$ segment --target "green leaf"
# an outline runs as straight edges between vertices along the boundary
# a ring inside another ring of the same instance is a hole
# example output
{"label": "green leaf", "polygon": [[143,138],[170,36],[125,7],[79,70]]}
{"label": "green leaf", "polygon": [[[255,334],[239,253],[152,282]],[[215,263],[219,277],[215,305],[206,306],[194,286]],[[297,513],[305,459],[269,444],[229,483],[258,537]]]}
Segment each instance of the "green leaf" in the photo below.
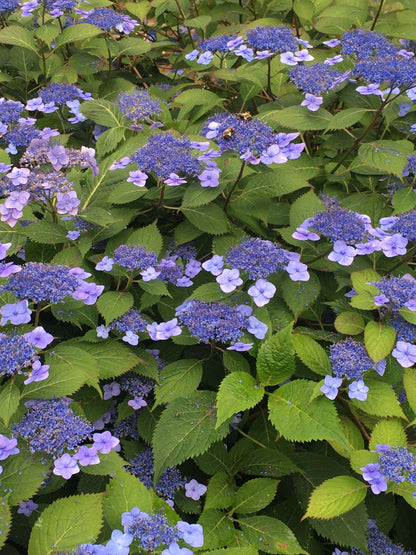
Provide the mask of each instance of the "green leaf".
{"label": "green leaf", "polygon": [[336,317],[334,324],[336,330],[340,333],[348,335],[358,335],[364,331],[365,323],[361,315],[355,312],[347,311],[343,312]]}
{"label": "green leaf", "polygon": [[218,407],[216,429],[225,421],[238,412],[246,410],[253,407],[261,401],[264,395],[264,387],[257,384],[256,380],[248,373],[237,371],[230,374],[223,379],[220,385],[217,397],[217,409]]}
{"label": "green leaf", "polygon": [[360,431],[356,425],[345,415],[340,415],[340,421],[346,441],[348,445],[348,449],[345,445],[342,445],[336,442],[329,442],[335,451],[343,457],[350,458],[353,451],[365,448],[364,447],[364,442]]}
{"label": "green leaf", "polygon": [[272,170],[265,170],[250,176],[246,180],[246,185],[242,194],[242,198],[247,201],[251,199],[279,197],[299,189],[312,187],[304,177],[301,172],[293,168],[286,168],[285,165],[280,165],[274,164]]}
{"label": "green leaf", "polygon": [[197,389],[200,383],[202,376],[202,362],[196,359],[185,359],[176,361],[164,367],[160,373],[160,383],[155,388],[155,393],[156,401],[154,406],[164,403],[169,403],[174,399],[188,395]]}
{"label": "green leaf", "polygon": [[375,307],[374,299],[374,295],[367,293],[361,293],[363,294],[358,294],[352,297],[350,303],[352,307],[362,310],[373,310]]}
{"label": "green leaf", "polygon": [[38,46],[29,30],[15,25],[10,25],[0,30],[0,44],[7,44],[19,46],[34,51],[39,57],[38,50],[39,50]]}
{"label": "green leaf", "polygon": [[273,500],[275,496],[279,481],[269,478],[255,478],[244,483],[238,490],[236,494],[233,509],[237,513],[253,513],[259,511],[269,505]]}
{"label": "green leaf", "polygon": [[268,111],[264,116],[265,121],[271,121],[292,129],[296,129],[301,131],[308,130],[318,130],[327,129],[330,125],[333,116],[329,112],[322,108],[315,112],[312,112],[305,107],[301,106],[294,106],[274,111]]}
{"label": "green leaf", "polygon": [[287,273],[284,273],[281,282],[281,288],[283,297],[292,312],[296,318],[305,310],[311,306],[315,302],[319,295],[321,289],[319,280],[314,272],[310,272],[310,277],[309,281],[292,281]]}
{"label": "green leaf", "polygon": [[182,212],[190,223],[200,230],[215,235],[222,234],[228,232],[230,228],[230,222],[221,208],[213,203],[205,206],[189,208],[182,208]]}
{"label": "green leaf", "polygon": [[152,492],[135,476],[124,470],[119,470],[115,476],[111,478],[106,488],[106,493],[104,499],[104,517],[109,526],[113,529],[120,529],[120,520],[122,512],[130,512],[133,507],[139,507],[141,511],[151,514],[153,509],[153,499]]}
{"label": "green leaf", "polygon": [[369,389],[366,401],[360,401],[356,399],[352,401],[356,407],[369,414],[384,417],[388,417],[395,416],[405,418],[405,416],[394,392],[390,385],[384,382],[374,379],[365,378],[365,382]]}
{"label": "green leaf", "polygon": [[111,152],[115,150],[120,142],[123,138],[125,134],[126,129],[123,127],[113,127],[113,128],[105,130],[99,137],[96,144],[97,154],[102,157]]}
{"label": "green leaf", "polygon": [[9,533],[12,527],[12,517],[10,508],[7,500],[3,500],[0,504],[0,548],[3,547],[7,539]]}
{"label": "green leaf", "polygon": [[206,205],[217,198],[221,193],[225,185],[212,188],[208,187],[204,188],[198,183],[191,183],[186,187],[185,192],[183,197],[182,208],[196,207]]}
{"label": "green leaf", "polygon": [[192,298],[201,300],[206,301],[217,301],[225,298],[225,294],[221,290],[219,286],[216,282],[211,282],[202,285],[196,288],[192,293]]}
{"label": "green leaf", "polygon": [[372,432],[369,447],[370,451],[375,451],[377,444],[388,444],[392,446],[407,446],[407,439],[401,422],[396,419],[390,419],[388,420],[382,420],[378,422]]}
{"label": "green leaf", "polygon": [[149,225],[138,229],[129,235],[128,239],[127,244],[134,245],[142,245],[147,251],[151,251],[159,254],[162,248],[163,244],[163,240],[161,235],[157,227],[156,221]]}
{"label": "green leaf", "polygon": [[37,243],[54,244],[69,241],[66,237],[67,231],[64,227],[54,223],[45,221],[40,221],[31,224],[25,227],[23,232],[28,238]]}
{"label": "green leaf", "polygon": [[305,365],[309,367],[314,372],[320,375],[324,376],[331,373],[331,366],[328,355],[318,342],[314,340],[309,336],[302,334],[293,334],[292,339],[293,347],[296,353]]}
{"label": "green leaf", "polygon": [[126,204],[134,201],[142,197],[147,193],[147,189],[144,187],[138,187],[131,183],[123,182],[118,184],[116,188],[110,193],[108,199],[110,203],[115,204]]}
{"label": "green leaf", "polygon": [[139,56],[146,53],[150,51],[151,47],[150,43],[142,39],[135,37],[126,37],[116,42],[116,44],[118,51],[118,57],[123,55],[128,56]]}
{"label": "green leaf", "polygon": [[345,513],[360,504],[365,498],[368,486],[364,483],[350,476],[338,476],[325,481],[313,491],[309,501],[308,507],[304,518],[309,517],[323,519],[330,519]]}
{"label": "green leaf", "polygon": [[412,368],[403,368],[403,383],[406,394],[407,399],[411,408],[415,414],[416,412],[416,369]]}
{"label": "green leaf", "polygon": [[391,326],[387,325],[383,325],[379,322],[370,321],[367,324],[364,331],[364,340],[365,346],[369,355],[376,364],[390,353],[395,343],[396,335],[395,329]]}
{"label": "green leaf", "polygon": [[268,448],[264,448],[251,449],[243,459],[237,470],[245,474],[262,476],[266,475],[273,478],[277,478],[283,476],[299,471],[298,467],[284,454],[276,449]]}
{"label": "green leaf", "polygon": [[405,187],[396,191],[393,196],[394,215],[412,210],[416,205],[416,194],[412,187]]}
{"label": "green leaf", "polygon": [[90,494],[73,496],[59,499],[50,504],[42,513],[33,527],[29,542],[28,555],[50,555],[58,550],[66,550],[83,543],[95,542],[99,534],[102,524],[102,510],[103,494]]}
{"label": "green leaf", "polygon": [[263,552],[274,554],[289,554],[294,555],[307,554],[299,544],[297,539],[289,527],[278,519],[267,516],[253,516],[239,519],[238,521],[245,539],[249,545],[252,545]]}
{"label": "green leaf", "polygon": [[[123,117],[121,112],[117,106],[114,103],[104,99],[92,100],[83,103],[80,108],[82,114],[96,123],[108,127],[123,127]],[[71,29],[76,30],[76,27],[69,27],[68,30]]]}
{"label": "green leaf", "polygon": [[211,444],[222,439],[228,432],[229,421],[224,422],[217,430],[214,426],[216,419],[215,393],[210,391],[197,391],[187,397],[173,400],[163,412],[156,426],[153,438],[154,464],[155,483],[159,478],[165,467],[179,464],[191,457],[197,456],[206,451]]}
{"label": "green leaf", "polygon": [[280,331],[263,342],[259,348],[257,360],[257,372],[260,382],[265,386],[276,385],[284,381],[294,373],[295,369],[295,360],[291,337],[293,325],[292,323]]}
{"label": "green leaf", "polygon": [[349,127],[360,121],[362,117],[366,114],[368,114],[369,110],[365,108],[358,107],[356,108],[347,108],[335,114],[329,124],[326,130],[344,129]]}
{"label": "green leaf", "polygon": [[156,279],[148,282],[142,281],[141,279],[139,283],[141,288],[146,292],[152,295],[157,296],[167,296],[171,297],[167,287],[162,281]]}
{"label": "green leaf", "polygon": [[93,25],[86,23],[81,23],[75,26],[71,26],[64,28],[61,34],[57,37],[55,45],[55,49],[56,49],[66,44],[71,43],[79,42],[93,37],[97,35],[102,33],[102,30]]}
{"label": "green leaf", "polygon": [[96,368],[96,363],[94,358],[87,352],[76,347],[63,345],[59,345],[50,356],[47,357],[45,361],[50,365],[49,372],[49,377],[42,381],[38,382],[33,382],[25,386],[21,398],[39,398],[46,399],[70,395],[80,389],[87,381]]}
{"label": "green leaf", "polygon": [[351,273],[351,279],[353,287],[358,294],[367,293],[373,296],[377,295],[379,292],[378,288],[374,285],[371,285],[371,282],[377,282],[381,280],[381,276],[376,272],[369,268],[363,270]]}
{"label": "green leaf", "polygon": [[3,471],[1,477],[2,491],[11,493],[8,496],[8,503],[12,506],[16,505],[23,501],[31,498],[40,487],[48,470],[48,465],[40,462],[36,462],[27,450],[22,450],[17,454],[9,457],[2,462]]}
{"label": "green leaf", "polygon": [[336,410],[332,402],[322,396],[310,400],[317,384],[306,380],[295,380],[275,390],[269,397],[269,418],[280,434],[290,441],[299,441],[304,442],[324,439],[337,441],[347,446],[338,418]]}
{"label": "green leaf", "polygon": [[233,539],[235,534],[235,529],[232,520],[224,513],[216,509],[206,509],[197,522],[202,525],[204,533],[204,549],[215,549],[229,545]]}
{"label": "green leaf", "polygon": [[315,531],[321,536],[329,540],[333,543],[339,545],[352,547],[356,547],[361,550],[365,551],[368,547],[366,538],[368,527],[368,516],[365,504],[361,503],[349,511],[337,517],[332,518],[328,520],[318,519],[310,519],[308,522]]}
{"label": "green leaf", "polygon": [[395,141],[383,140],[361,145],[358,151],[358,156],[366,165],[386,173],[390,173],[401,177],[404,169],[408,161],[406,156],[412,153],[413,149],[413,145],[409,141],[403,140]]}
{"label": "green leaf", "polygon": [[108,291],[101,295],[96,302],[96,306],[101,315],[103,316],[107,325],[114,320],[128,311],[132,307],[134,302],[133,295],[129,293],[122,293],[114,291]]}
{"label": "green leaf", "polygon": [[233,505],[235,494],[234,488],[232,484],[232,480],[229,475],[224,472],[217,472],[210,478],[207,489],[205,500],[205,509],[225,509],[230,507]]}
{"label": "green leaf", "polygon": [[19,405],[20,391],[18,387],[10,380],[0,387],[0,417],[3,421],[7,428],[9,423],[10,419],[16,411]]}
{"label": "green leaf", "polygon": [[123,467],[129,463],[122,459],[120,455],[114,451],[110,451],[110,453],[106,454],[100,453],[99,457],[100,459],[100,464],[89,465],[82,467],[82,472],[87,474],[94,475],[111,475],[114,473],[119,473],[124,470]]}
{"label": "green leaf", "polygon": [[125,345],[119,342],[110,339],[105,341],[100,341],[100,343],[93,344],[84,342],[80,343],[83,351],[89,353],[94,358],[98,373],[98,377],[103,380],[118,376],[130,370],[136,366],[140,365],[140,370],[149,367],[148,363],[137,356]]}
{"label": "green leaf", "polygon": [[408,322],[414,324],[416,324],[416,313],[413,311],[411,311],[407,308],[402,308],[399,312],[402,317]]}

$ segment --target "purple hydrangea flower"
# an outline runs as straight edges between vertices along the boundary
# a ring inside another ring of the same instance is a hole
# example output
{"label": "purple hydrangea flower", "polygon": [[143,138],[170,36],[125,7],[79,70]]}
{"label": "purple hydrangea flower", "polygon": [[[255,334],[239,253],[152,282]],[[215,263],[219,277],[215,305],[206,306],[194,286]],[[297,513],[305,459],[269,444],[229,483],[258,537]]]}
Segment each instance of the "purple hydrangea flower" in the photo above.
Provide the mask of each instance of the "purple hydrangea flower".
{"label": "purple hydrangea flower", "polygon": [[85,446],[81,446],[75,454],[74,457],[78,461],[81,466],[95,465],[100,463],[100,460],[97,454],[97,449],[94,447],[90,447],[83,445]]}
{"label": "purple hydrangea flower", "polygon": [[107,256],[104,256],[102,260],[96,265],[95,269],[101,271],[111,271],[113,267],[114,261],[113,259]]}
{"label": "purple hydrangea flower", "polygon": [[261,307],[268,303],[274,295],[276,291],[276,287],[271,283],[263,279],[259,279],[253,286],[248,289],[248,294],[252,297],[254,301],[257,306]]}
{"label": "purple hydrangea flower", "polygon": [[38,326],[32,331],[24,334],[24,338],[31,344],[37,348],[42,349],[46,348],[54,339],[53,335],[46,332],[42,326]]}
{"label": "purple hydrangea flower", "polygon": [[58,475],[56,476],[61,476],[65,479],[69,479],[73,475],[81,471],[77,463],[77,459],[68,454],[69,453],[64,453],[63,455],[54,461],[54,467],[53,474]]}
{"label": "purple hydrangea flower", "polygon": [[393,349],[392,354],[396,359],[402,367],[407,368],[413,366],[416,362],[416,345],[414,345],[405,341],[397,341],[395,349]]}
{"label": "purple hydrangea flower", "polygon": [[255,316],[249,316],[248,320],[247,331],[253,335],[258,339],[264,339],[268,329],[268,326],[262,322],[258,320]]}
{"label": "purple hydrangea flower", "polygon": [[100,296],[104,289],[104,286],[93,283],[87,283],[85,282],[79,285],[72,295],[74,299],[83,301],[87,305],[93,305],[97,300],[98,296]]}
{"label": "purple hydrangea flower", "polygon": [[238,352],[244,352],[249,350],[253,347],[253,343],[246,343],[240,342],[236,342],[228,347],[227,346],[227,350],[234,350]]}
{"label": "purple hydrangea flower", "polygon": [[28,307],[28,300],[23,300],[13,304],[6,304],[0,308],[0,312],[2,317],[0,323],[2,326],[6,324],[10,321],[14,325],[18,325],[31,322],[31,315],[32,311]]}
{"label": "purple hydrangea flower", "polygon": [[359,378],[359,380],[354,381],[349,384],[349,388],[348,395],[350,399],[357,399],[361,401],[365,401],[367,398],[367,394],[369,390],[369,388],[365,385],[363,380]]}
{"label": "purple hydrangea flower", "polygon": [[193,552],[187,548],[181,548],[176,542],[169,544],[169,547],[161,552],[161,555],[192,555]]}
{"label": "purple hydrangea flower", "polygon": [[94,442],[93,447],[98,451],[104,454],[108,454],[112,449],[116,450],[120,443],[119,439],[111,435],[110,431],[106,431],[102,433],[97,433],[93,434],[93,440]]}
{"label": "purple hydrangea flower", "polygon": [[187,543],[193,547],[202,547],[204,542],[203,533],[203,527],[199,524],[190,524],[186,522],[182,521],[178,521],[177,526],[179,533],[179,537]]}
{"label": "purple hydrangea flower", "polygon": [[114,555],[129,555],[130,551],[129,547],[132,542],[134,538],[133,534],[125,533],[117,529],[112,532],[111,538],[108,542],[106,546],[106,553]]}
{"label": "purple hydrangea flower", "polygon": [[32,512],[38,508],[38,504],[35,503],[31,500],[27,500],[29,501],[24,501],[20,503],[19,502],[19,507],[17,511],[17,513],[22,514],[28,517],[32,514]]}
{"label": "purple hydrangea flower", "polygon": [[308,110],[313,111],[317,111],[322,103],[323,103],[323,98],[319,96],[316,96],[310,93],[306,93],[305,95],[305,99],[302,101],[301,106],[306,106]]}
{"label": "purple hydrangea flower", "polygon": [[119,395],[120,395],[120,385],[116,382],[115,381],[109,384],[105,384],[103,387],[104,394],[103,397],[104,400],[108,400]]}
{"label": "purple hydrangea flower", "polygon": [[328,259],[335,262],[338,262],[340,265],[347,266],[351,265],[354,260],[354,258],[357,253],[355,248],[347,245],[344,241],[338,240],[334,244],[332,252],[328,255]]}
{"label": "purple hydrangea flower", "polygon": [[48,378],[50,365],[42,365],[40,361],[36,360],[32,365],[32,370],[30,373],[28,378],[24,382],[25,385],[28,385],[29,383],[42,381]]}
{"label": "purple hydrangea flower", "polygon": [[133,346],[139,345],[138,344],[139,340],[139,336],[137,334],[130,330],[128,330],[122,338],[123,341]]}
{"label": "purple hydrangea flower", "polygon": [[212,275],[217,276],[221,274],[223,268],[224,262],[223,256],[215,255],[213,257],[202,264],[202,268],[211,273]]}
{"label": "purple hydrangea flower", "polygon": [[342,378],[335,378],[327,374],[324,381],[324,385],[319,389],[328,399],[333,400],[335,399],[338,393],[338,390],[342,383]]}
{"label": "purple hydrangea flower", "polygon": [[216,280],[219,284],[222,291],[226,293],[229,293],[233,291],[240,285],[244,282],[240,277],[239,269],[224,269],[221,274],[217,276]]}
{"label": "purple hydrangea flower", "polygon": [[13,438],[10,439],[0,433],[0,460],[5,460],[11,455],[17,454],[21,451],[16,447],[17,443],[17,440]]}
{"label": "purple hydrangea flower", "polygon": [[193,479],[191,481],[185,484],[185,496],[190,498],[194,500],[199,500],[201,496],[205,494],[207,490],[206,486],[197,482],[197,480]]}

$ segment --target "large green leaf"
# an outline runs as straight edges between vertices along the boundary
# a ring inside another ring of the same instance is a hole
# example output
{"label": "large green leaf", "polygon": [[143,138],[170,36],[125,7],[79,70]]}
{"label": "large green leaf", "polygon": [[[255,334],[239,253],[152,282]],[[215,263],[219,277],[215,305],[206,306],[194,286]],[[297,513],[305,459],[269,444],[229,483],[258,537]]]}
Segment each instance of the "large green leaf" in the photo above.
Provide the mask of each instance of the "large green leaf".
{"label": "large green leaf", "polygon": [[83,103],[81,107],[81,113],[96,123],[108,127],[123,127],[123,117],[121,112],[115,104],[105,99],[98,100],[93,100]]}
{"label": "large green leaf", "polygon": [[210,478],[207,489],[205,500],[205,509],[224,509],[229,507],[233,504],[235,493],[235,488],[233,485],[233,481],[227,473],[223,472],[218,472]]}
{"label": "large green leaf", "polygon": [[93,25],[86,23],[80,23],[75,26],[71,26],[64,28],[61,34],[56,38],[55,48],[59,48],[59,47],[69,43],[73,43],[82,41],[93,37],[97,35],[102,33],[102,30]]}
{"label": "large green leaf", "polygon": [[293,325],[291,324],[272,336],[262,343],[259,349],[257,359],[257,371],[260,382],[265,386],[276,385],[284,381],[294,373],[295,369],[295,360],[291,336]]}
{"label": "large green leaf", "polygon": [[188,208],[183,208],[182,211],[189,222],[202,231],[215,235],[226,233],[230,228],[230,223],[224,212],[222,211],[220,207],[214,204],[208,204],[210,205]]}
{"label": "large green leaf", "polygon": [[8,535],[12,527],[12,517],[10,508],[6,499],[0,503],[0,548],[2,548],[7,540]]}
{"label": "large green leaf", "polygon": [[271,111],[267,112],[264,117],[267,120],[278,123],[286,127],[303,131],[310,130],[320,130],[328,128],[330,125],[332,120],[332,116],[329,112],[322,108],[315,112],[312,112],[305,107],[301,106],[292,106],[281,110]]}
{"label": "large green leaf", "polygon": [[222,439],[228,432],[228,427],[231,419],[223,423],[219,428],[215,429],[216,414],[215,393],[210,391],[197,391],[185,398],[174,399],[163,412],[156,426],[153,438],[154,463],[155,483],[159,478],[165,467],[179,464],[191,457],[197,456],[206,451],[211,444]]}
{"label": "large green leaf", "polygon": [[[130,350],[127,346],[122,343],[110,339],[95,344],[83,342],[80,345],[82,349],[94,357],[98,372],[97,376],[101,379],[106,379],[118,376],[139,365],[143,365],[143,369],[148,368],[149,364],[140,358]],[[154,360],[150,357],[150,363]]]}
{"label": "large green leaf", "polygon": [[19,388],[14,384],[12,380],[10,380],[0,387],[0,417],[3,421],[7,427],[10,419],[16,411],[19,405],[20,393]]}
{"label": "large green leaf", "polygon": [[21,449],[20,453],[9,457],[2,462],[3,471],[1,475],[1,487],[4,492],[9,492],[8,499],[8,503],[12,506],[17,504],[32,497],[40,487],[49,469],[49,464],[36,461],[26,450]]}
{"label": "large green leaf", "polygon": [[160,376],[159,385],[155,387],[155,391],[156,401],[155,406],[164,403],[170,402],[174,399],[185,396],[196,390],[200,383],[202,376],[202,362],[196,359],[186,359],[176,361],[164,367],[161,371]]}
{"label": "large green leaf", "polygon": [[101,529],[103,516],[102,509],[103,495],[98,493],[73,496],[59,499],[50,504],[42,513],[33,527],[29,542],[28,555],[50,555],[58,550],[66,550],[80,544],[90,542],[94,543]]}
{"label": "large green leaf", "polygon": [[8,44],[22,47],[33,51],[38,55],[39,48],[34,39],[31,32],[25,28],[14,25],[10,25],[0,30],[0,44]]}
{"label": "large green leaf", "polygon": [[236,493],[233,508],[234,512],[243,514],[246,513],[253,513],[259,511],[269,505],[273,501],[279,481],[269,478],[255,478],[246,482],[240,487]]}
{"label": "large green leaf", "polygon": [[240,524],[243,536],[247,543],[266,553],[277,554],[286,554],[295,555],[308,554],[300,545],[296,537],[288,526],[279,520],[268,516],[253,516],[249,517],[241,518],[237,521]]}
{"label": "large green leaf", "polygon": [[408,161],[406,156],[412,153],[413,149],[413,145],[409,141],[401,140],[397,141],[383,140],[375,142],[363,144],[359,149],[358,156],[365,164],[378,170],[400,176],[402,176],[403,170]]}
{"label": "large green leaf", "polygon": [[303,380],[295,380],[275,390],[270,396],[269,401],[270,421],[283,436],[290,441],[299,441],[304,442],[324,439],[337,441],[348,447],[333,403],[323,396],[311,399],[316,386],[314,382]]}
{"label": "large green leaf", "polygon": [[314,272],[310,272],[310,279],[307,281],[292,281],[289,275],[286,273],[282,276],[281,287],[283,297],[289,307],[296,318],[305,310],[314,303],[320,294],[321,286],[318,278]]}
{"label": "large green leaf", "polygon": [[133,306],[134,300],[132,294],[113,291],[108,291],[101,295],[97,300],[96,305],[98,310],[104,318],[107,325],[114,320],[128,311]]}
{"label": "large green leaf", "polygon": [[338,476],[325,481],[313,491],[309,501],[307,511],[304,518],[308,517],[324,519],[329,519],[340,515],[352,509],[358,505],[364,500],[368,488],[367,484],[350,476]]}
{"label": "large green leaf", "polygon": [[264,395],[264,387],[257,384],[256,380],[251,375],[246,372],[235,371],[231,373],[223,379],[220,385],[217,397],[217,406],[218,410],[216,428],[217,428],[226,420],[238,412],[248,409],[253,407],[261,401]]}
{"label": "large green leaf", "polygon": [[127,242],[128,244],[139,245],[143,246],[147,251],[151,251],[159,254],[162,248],[163,244],[163,240],[159,230],[156,223],[156,222],[147,226],[137,229],[130,234]]}
{"label": "large green leaf", "polygon": [[204,548],[213,549],[224,547],[230,544],[235,534],[235,529],[232,521],[228,515],[223,512],[216,509],[206,509],[197,522],[202,525],[204,533]]}
{"label": "large green leaf", "polygon": [[395,416],[405,418],[405,417],[394,391],[387,383],[374,379],[365,378],[365,382],[369,389],[366,401],[360,401],[356,399],[352,401],[357,408],[372,415],[387,417]]}
{"label": "large green leaf", "polygon": [[121,516],[123,512],[130,512],[134,507],[138,507],[142,511],[151,514],[153,506],[153,499],[152,492],[135,476],[124,470],[118,470],[115,476],[111,478],[106,488],[106,494],[104,498],[104,518],[112,529],[120,529],[121,523]]}
{"label": "large green leaf", "polygon": [[372,359],[376,364],[390,353],[395,343],[396,335],[395,329],[391,326],[387,325],[383,325],[379,322],[370,321],[367,324],[364,331],[364,342],[368,353]]}
{"label": "large green leaf", "polygon": [[296,353],[305,365],[309,367],[313,372],[324,376],[331,373],[331,366],[328,355],[320,344],[309,336],[302,334],[292,334],[292,341],[293,347]]}

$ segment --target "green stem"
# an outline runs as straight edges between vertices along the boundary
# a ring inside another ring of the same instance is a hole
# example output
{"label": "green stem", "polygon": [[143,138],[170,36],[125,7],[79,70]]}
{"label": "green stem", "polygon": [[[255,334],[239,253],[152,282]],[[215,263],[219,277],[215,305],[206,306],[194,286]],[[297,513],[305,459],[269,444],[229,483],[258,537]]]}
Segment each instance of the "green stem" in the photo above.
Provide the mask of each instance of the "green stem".
{"label": "green stem", "polygon": [[378,10],[374,19],[371,27],[370,30],[373,31],[377,22],[378,19],[381,13],[382,8],[384,3],[384,0],[380,0],[380,4]]}
{"label": "green stem", "polygon": [[353,144],[344,154],[336,165],[330,172],[333,175],[346,159],[350,153],[354,151],[358,145],[367,134],[374,128],[379,116],[387,103],[387,99],[382,102],[380,106],[375,113],[374,117],[370,124],[360,136],[355,140]]}
{"label": "green stem", "polygon": [[237,185],[241,179],[243,175],[246,164],[246,161],[243,161],[238,175],[231,189],[226,198],[225,204],[223,210],[225,212],[226,212],[232,195]]}

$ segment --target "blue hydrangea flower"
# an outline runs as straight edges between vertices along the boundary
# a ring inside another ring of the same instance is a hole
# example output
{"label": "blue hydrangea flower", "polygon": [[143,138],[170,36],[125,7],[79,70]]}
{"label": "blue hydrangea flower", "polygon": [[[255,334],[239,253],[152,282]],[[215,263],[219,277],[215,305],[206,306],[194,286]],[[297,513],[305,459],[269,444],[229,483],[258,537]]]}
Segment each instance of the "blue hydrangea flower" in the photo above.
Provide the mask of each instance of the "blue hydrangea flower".
{"label": "blue hydrangea flower", "polygon": [[131,161],[137,164],[140,170],[149,173],[154,172],[159,179],[168,179],[170,174],[174,173],[178,175],[183,174],[196,177],[201,171],[202,165],[197,156],[193,152],[191,141],[185,138],[180,138],[176,137],[170,133],[157,133],[149,139],[148,143],[139,149],[131,157]]}
{"label": "blue hydrangea flower", "polygon": [[138,542],[145,551],[151,552],[160,545],[169,545],[177,541],[179,537],[176,527],[170,526],[165,515],[161,512],[150,515],[142,512],[137,508],[135,508],[128,513],[123,513],[122,518],[122,522],[125,532],[132,535]]}
{"label": "blue hydrangea flower", "polygon": [[1,333],[0,336],[0,374],[1,376],[9,374],[20,373],[22,369],[29,367],[35,359],[36,351],[33,345],[22,336],[11,336]]}
{"label": "blue hydrangea flower", "polygon": [[356,379],[360,379],[364,373],[370,369],[374,368],[375,364],[368,355],[363,343],[355,341],[351,338],[347,338],[347,339],[331,345],[329,359],[331,363],[334,375],[339,378]]}
{"label": "blue hydrangea flower", "polygon": [[346,55],[352,55],[359,59],[377,56],[381,58],[385,56],[391,55],[396,53],[398,49],[386,38],[382,35],[376,32],[362,29],[353,29],[355,30],[345,32],[341,39],[342,48],[341,52]]}
{"label": "blue hydrangea flower", "polygon": [[73,449],[86,439],[90,437],[94,430],[93,426],[83,418],[75,415],[69,406],[72,400],[68,398],[63,398],[59,399],[39,400],[30,401],[30,406],[28,411],[17,425],[13,426],[14,432],[28,442],[30,453],[42,451],[55,456],[59,456],[65,451]]}
{"label": "blue hydrangea flower", "polygon": [[291,31],[289,28],[283,25],[277,26],[257,26],[247,30],[246,35],[248,44],[253,48],[260,51],[268,50],[275,53],[290,51],[296,50],[297,46]]}
{"label": "blue hydrangea flower", "polygon": [[117,101],[117,104],[123,114],[123,116],[130,120],[137,126],[139,123],[152,118],[162,111],[160,107],[161,102],[160,101],[149,96],[147,90],[143,89],[137,89],[131,93],[121,93]]}
{"label": "blue hydrangea flower", "polygon": [[348,74],[342,74],[332,67],[324,63],[316,63],[311,65],[299,65],[290,71],[290,80],[294,83],[297,88],[301,89],[305,92],[318,96],[335,88],[348,77]]}
{"label": "blue hydrangea flower", "polygon": [[229,249],[226,253],[224,259],[226,264],[233,268],[237,268],[247,273],[250,279],[256,279],[263,278],[285,268],[290,261],[289,253],[276,243],[258,238],[244,238],[240,244]]}
{"label": "blue hydrangea flower", "polygon": [[193,300],[177,315],[182,324],[187,326],[192,336],[197,338],[202,342],[207,343],[213,340],[218,342],[225,343],[239,339],[243,334],[243,330],[247,325],[247,318],[241,314],[237,307],[234,307],[221,302],[208,302],[197,300]]}
{"label": "blue hydrangea flower", "polygon": [[225,54],[230,51],[229,47],[227,43],[231,41],[235,37],[231,35],[217,35],[219,36],[214,36],[199,43],[199,49],[204,52],[209,52],[213,53],[218,52],[221,54]]}
{"label": "blue hydrangea flower", "polygon": [[84,21],[101,29],[108,32],[114,30],[118,31],[121,33],[129,34],[139,22],[132,19],[128,16],[117,12],[111,8],[99,7],[101,8],[96,8],[89,11],[83,12]]}
{"label": "blue hydrangea flower", "polygon": [[157,263],[157,256],[153,251],[148,251],[143,247],[139,245],[120,245],[114,252],[113,259],[115,263],[130,270],[135,270],[137,269],[144,270],[150,267],[154,267]]}

